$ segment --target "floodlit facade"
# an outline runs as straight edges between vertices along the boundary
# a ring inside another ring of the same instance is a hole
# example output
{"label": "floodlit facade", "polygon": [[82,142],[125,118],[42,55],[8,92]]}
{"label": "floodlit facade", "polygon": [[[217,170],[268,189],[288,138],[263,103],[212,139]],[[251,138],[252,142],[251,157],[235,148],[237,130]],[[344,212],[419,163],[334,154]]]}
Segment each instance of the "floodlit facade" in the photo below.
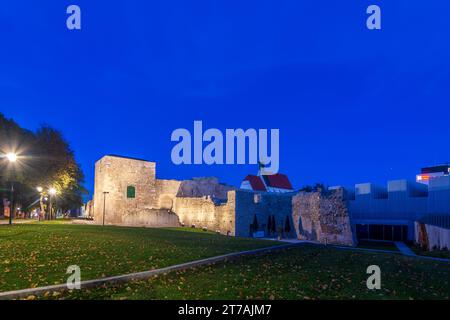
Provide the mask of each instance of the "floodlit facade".
{"label": "floodlit facade", "polygon": [[216,177],[194,178],[190,180],[168,180],[156,178],[156,163],[145,160],[114,155],[106,155],[95,163],[95,183],[93,200],[87,207],[95,223],[102,224],[151,227],[175,227],[184,226],[213,231],[231,236],[246,237],[292,238],[343,245],[355,245],[344,195],[338,190],[324,194],[320,192],[295,192],[286,175],[278,174],[267,176],[248,176],[244,181],[251,183],[250,187],[240,189],[220,183]]}
{"label": "floodlit facade", "polygon": [[416,182],[424,184],[429,185],[430,181],[437,179],[443,176],[449,176],[450,172],[450,165],[446,164],[444,165],[439,165],[427,167],[425,167],[421,169],[421,173],[416,176]]}

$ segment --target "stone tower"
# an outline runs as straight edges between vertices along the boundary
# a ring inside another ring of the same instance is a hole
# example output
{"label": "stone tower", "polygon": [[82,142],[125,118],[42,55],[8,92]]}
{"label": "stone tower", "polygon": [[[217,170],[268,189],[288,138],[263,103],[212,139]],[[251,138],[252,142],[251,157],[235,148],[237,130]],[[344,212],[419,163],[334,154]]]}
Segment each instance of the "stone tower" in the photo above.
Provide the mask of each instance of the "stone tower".
{"label": "stone tower", "polygon": [[95,163],[94,221],[101,224],[103,220],[103,215],[105,212],[105,223],[110,224],[126,224],[126,218],[137,211],[154,207],[157,201],[155,193],[155,177],[156,163],[143,160],[112,155],[106,155]]}

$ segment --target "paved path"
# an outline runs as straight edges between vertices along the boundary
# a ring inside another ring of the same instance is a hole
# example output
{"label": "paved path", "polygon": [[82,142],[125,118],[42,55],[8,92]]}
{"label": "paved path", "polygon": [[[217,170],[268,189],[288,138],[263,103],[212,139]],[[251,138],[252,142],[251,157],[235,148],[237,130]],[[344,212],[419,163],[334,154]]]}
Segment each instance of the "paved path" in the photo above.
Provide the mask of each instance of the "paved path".
{"label": "paved path", "polygon": [[[13,219],[13,224],[20,224],[36,222],[39,220],[35,219]],[[0,225],[8,225],[9,223],[9,219],[5,218],[7,219],[1,219],[0,221]]]}
{"label": "paved path", "polygon": [[401,242],[395,242],[395,244],[402,254],[409,256],[416,256],[416,255],[405,243]]}
{"label": "paved path", "polygon": [[[402,242],[394,242],[399,250],[400,251],[396,251],[377,249],[361,248],[355,247],[335,245],[328,245],[330,247],[342,250],[349,250],[367,252],[378,253],[382,253],[402,255],[418,258],[418,259],[431,260],[443,262],[450,263],[450,259],[434,257],[430,256],[417,255],[406,245]],[[281,240],[270,238],[260,238],[263,240],[274,240],[287,243],[296,244],[309,244],[326,247],[327,245],[313,241],[292,239],[281,239]]]}
{"label": "paved path", "polygon": [[400,251],[394,251],[386,250],[374,249],[362,248],[343,246],[333,245],[329,245],[331,246],[338,249],[345,250],[364,251],[368,252],[394,254],[401,255],[405,255],[411,257],[417,258],[418,259],[431,260],[443,262],[450,263],[450,259],[434,257],[430,256],[425,256],[413,254],[405,254],[404,252]]}
{"label": "paved path", "polygon": [[265,237],[261,238],[256,238],[254,239],[263,240],[276,241],[293,244],[305,244],[303,243],[317,244],[317,242],[305,240],[293,239],[284,239],[278,240],[278,238],[274,238]]}

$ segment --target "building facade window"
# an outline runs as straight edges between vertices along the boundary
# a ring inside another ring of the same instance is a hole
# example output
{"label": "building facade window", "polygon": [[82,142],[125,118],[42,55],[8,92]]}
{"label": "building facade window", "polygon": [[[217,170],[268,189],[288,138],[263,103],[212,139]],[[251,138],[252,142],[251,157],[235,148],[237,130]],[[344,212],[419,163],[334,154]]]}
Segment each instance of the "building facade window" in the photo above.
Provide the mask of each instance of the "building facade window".
{"label": "building facade window", "polygon": [[127,198],[132,199],[130,198],[135,198],[136,196],[136,190],[134,186],[127,186]]}

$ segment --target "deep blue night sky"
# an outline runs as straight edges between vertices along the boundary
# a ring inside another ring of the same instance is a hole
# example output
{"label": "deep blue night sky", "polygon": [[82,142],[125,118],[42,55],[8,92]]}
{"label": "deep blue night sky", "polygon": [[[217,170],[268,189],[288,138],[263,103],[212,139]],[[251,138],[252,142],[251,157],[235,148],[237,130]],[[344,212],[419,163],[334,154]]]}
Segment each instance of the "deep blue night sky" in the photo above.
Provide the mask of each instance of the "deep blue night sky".
{"label": "deep blue night sky", "polygon": [[[421,166],[450,161],[449,135],[450,91],[450,2],[446,0],[414,1],[402,0],[338,1],[331,0],[249,1],[163,1],[21,0],[2,3],[0,11],[0,111],[26,128],[35,129],[43,122],[62,130],[74,149],[86,175],[86,186],[92,191],[94,162],[104,154],[113,153],[149,159],[157,162],[157,175],[162,178],[186,178],[211,175],[236,186],[246,174],[256,172],[257,166],[176,166],[171,163],[171,132],[178,127],[192,129],[194,120],[202,120],[205,128],[280,128],[280,171],[289,175],[295,187],[320,181],[332,185],[350,185],[370,181],[384,184],[387,179],[413,178]],[[77,3],[82,9],[82,31],[69,31],[66,27],[66,6]],[[366,7],[377,3],[382,9],[382,31],[371,31],[366,28]]]}

